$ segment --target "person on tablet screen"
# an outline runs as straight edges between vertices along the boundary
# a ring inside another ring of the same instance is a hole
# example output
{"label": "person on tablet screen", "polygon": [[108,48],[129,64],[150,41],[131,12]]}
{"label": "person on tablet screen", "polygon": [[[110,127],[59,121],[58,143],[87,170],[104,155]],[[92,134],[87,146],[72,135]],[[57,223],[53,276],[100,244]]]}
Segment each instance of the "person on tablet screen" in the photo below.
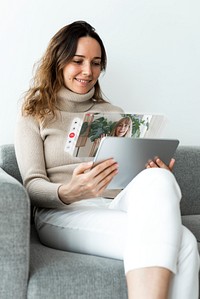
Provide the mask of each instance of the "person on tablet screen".
{"label": "person on tablet screen", "polygon": [[120,119],[116,124],[110,135],[110,136],[123,137],[131,137],[132,133],[132,122],[131,118],[127,116]]}
{"label": "person on tablet screen", "polygon": [[102,138],[107,136],[120,137],[131,137],[132,135],[132,121],[130,117],[127,116],[122,118],[118,121],[117,121],[113,129],[110,134],[110,135],[103,134],[93,142],[92,148],[89,154],[90,157],[94,157],[95,156],[100,143]]}
{"label": "person on tablet screen", "polygon": [[52,38],[36,70],[33,82],[25,96],[17,123],[15,145],[17,160],[24,184],[35,207],[34,219],[41,242],[47,246],[62,250],[78,252],[122,260],[124,264],[129,299],[165,299],[198,299],[198,282],[199,260],[196,240],[191,232],[181,224],[180,207],[181,192],[172,171],[175,162],[173,158],[169,165],[165,165],[161,160],[149,161],[147,167],[123,190],[118,192],[113,199],[107,197],[107,187],[109,183],[118,172],[118,165],[113,159],[109,159],[92,168],[92,158],[77,158],[64,151],[67,136],[70,132],[71,121],[76,117],[83,118],[85,112],[116,112],[123,113],[122,109],[103,99],[98,79],[100,75],[106,68],[107,59],[103,42],[93,27],[85,21],[75,21],[59,30]]}

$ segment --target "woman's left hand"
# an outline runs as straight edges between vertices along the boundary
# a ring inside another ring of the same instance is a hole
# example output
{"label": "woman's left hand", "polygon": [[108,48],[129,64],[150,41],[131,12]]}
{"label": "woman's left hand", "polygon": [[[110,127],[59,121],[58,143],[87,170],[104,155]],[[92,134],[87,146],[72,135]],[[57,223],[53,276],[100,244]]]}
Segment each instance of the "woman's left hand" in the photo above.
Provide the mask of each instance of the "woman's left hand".
{"label": "woman's left hand", "polygon": [[175,159],[172,158],[170,161],[169,165],[167,166],[163,161],[158,158],[157,158],[153,161],[154,160],[149,160],[147,164],[146,163],[146,168],[162,168],[172,171],[175,164]]}

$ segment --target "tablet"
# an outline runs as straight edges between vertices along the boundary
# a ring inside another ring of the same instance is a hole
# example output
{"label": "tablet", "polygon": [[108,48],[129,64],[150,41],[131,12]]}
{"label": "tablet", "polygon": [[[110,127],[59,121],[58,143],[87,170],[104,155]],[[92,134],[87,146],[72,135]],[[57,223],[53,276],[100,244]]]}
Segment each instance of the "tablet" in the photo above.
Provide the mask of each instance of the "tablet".
{"label": "tablet", "polygon": [[108,186],[107,189],[121,189],[125,188],[128,183],[140,172],[145,169],[145,166],[148,160],[153,160],[158,157],[167,165],[168,165],[176,150],[178,146],[179,142],[177,139],[154,139],[146,138],[112,137],[104,137],[101,141],[93,161],[95,165],[107,159],[112,158],[117,162],[119,166],[118,173],[113,179]]}

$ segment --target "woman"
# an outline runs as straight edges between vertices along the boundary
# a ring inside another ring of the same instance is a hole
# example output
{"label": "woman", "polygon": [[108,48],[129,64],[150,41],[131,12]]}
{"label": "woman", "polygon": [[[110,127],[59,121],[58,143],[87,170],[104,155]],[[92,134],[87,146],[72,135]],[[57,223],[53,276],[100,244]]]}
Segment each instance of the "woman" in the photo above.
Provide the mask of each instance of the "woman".
{"label": "woman", "polygon": [[121,137],[131,137],[132,129],[132,122],[131,118],[127,116],[128,117],[124,117],[119,120],[116,124],[110,135],[112,136]]}
{"label": "woman", "polygon": [[98,80],[101,73],[106,67],[106,53],[102,41],[94,29],[87,22],[79,21],[64,27],[52,38],[36,72],[33,83],[25,97],[17,125],[15,146],[17,159],[24,184],[32,200],[33,205],[37,207],[35,213],[35,223],[41,242],[48,246],[60,249],[115,258],[124,260],[129,298],[145,299],[158,298],[183,299],[198,298],[198,272],[199,264],[196,240],[192,234],[181,224],[179,205],[181,194],[176,181],[171,171],[174,164],[173,158],[168,166],[158,159],[154,162],[150,161],[146,169],[139,174],[130,184],[113,199],[106,198],[106,187],[118,171],[118,165],[113,159],[109,159],[91,169],[92,163],[89,158],[81,158],[73,157],[64,151],[66,139],[72,122],[75,117],[83,118],[83,112],[96,112],[113,111],[122,112],[121,109],[103,100]]}

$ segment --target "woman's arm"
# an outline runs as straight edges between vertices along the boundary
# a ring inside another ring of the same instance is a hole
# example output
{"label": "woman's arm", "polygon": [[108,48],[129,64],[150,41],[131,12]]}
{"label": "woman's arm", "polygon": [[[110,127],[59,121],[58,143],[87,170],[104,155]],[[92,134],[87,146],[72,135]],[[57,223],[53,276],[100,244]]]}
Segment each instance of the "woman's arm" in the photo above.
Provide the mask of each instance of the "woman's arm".
{"label": "woman's arm", "polygon": [[38,122],[32,117],[19,117],[16,127],[15,142],[15,146],[16,156],[20,172],[25,186],[31,198],[33,205],[42,207],[53,208],[63,206],[62,202],[59,198],[57,190],[60,184],[50,182],[46,172],[45,160],[44,155],[44,146],[42,138],[40,134],[40,127]]}
{"label": "woman's arm", "polygon": [[[70,179],[67,179],[65,184],[65,172],[63,172],[62,179],[57,178],[57,183],[51,182],[48,176],[47,168],[50,167],[50,172],[58,166],[62,168],[67,161],[59,160],[59,155],[62,155],[62,146],[58,140],[50,144],[48,143],[48,155],[51,154],[47,161],[44,150],[47,136],[43,136],[42,130],[38,122],[33,117],[21,117],[17,123],[15,147],[18,164],[24,184],[31,198],[33,205],[41,207],[51,208],[55,208],[77,201],[88,198],[100,196],[116,173],[118,166],[112,159],[105,161],[93,168],[92,167],[92,162],[79,164],[75,169]],[[54,149],[61,148],[59,152]]]}

